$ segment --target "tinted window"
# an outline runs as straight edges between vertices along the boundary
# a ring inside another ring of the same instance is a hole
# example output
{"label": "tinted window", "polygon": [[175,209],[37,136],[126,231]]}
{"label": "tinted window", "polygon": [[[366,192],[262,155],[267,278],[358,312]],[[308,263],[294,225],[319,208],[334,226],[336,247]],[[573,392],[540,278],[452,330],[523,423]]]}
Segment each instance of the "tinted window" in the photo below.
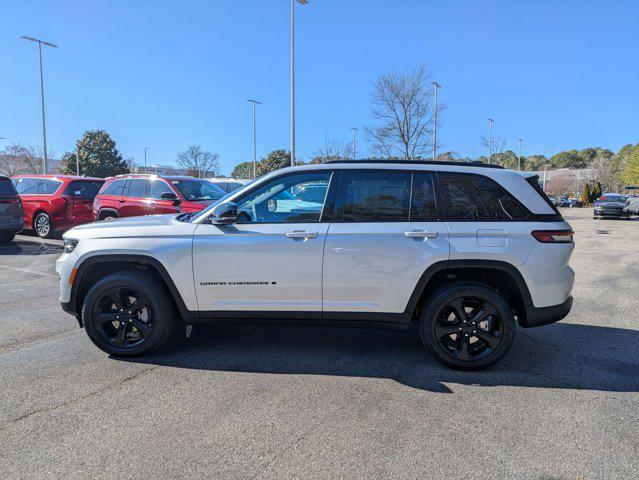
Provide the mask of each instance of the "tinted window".
{"label": "tinted window", "polygon": [[114,195],[119,196],[124,195],[127,179],[121,179],[114,181],[105,188],[102,192],[102,194],[107,195]]}
{"label": "tinted window", "polygon": [[310,184],[304,186],[294,193],[295,198],[302,200],[307,201],[322,203],[326,194],[327,185],[314,185]]}
{"label": "tinted window", "polygon": [[62,182],[56,180],[44,179],[40,179],[38,183],[38,187],[37,192],[39,194],[52,194],[56,192],[62,183]]}
{"label": "tinted window", "polygon": [[413,191],[411,203],[410,221],[425,222],[438,220],[434,186],[434,175],[430,173],[419,173],[415,172],[413,176]]}
{"label": "tinted window", "polygon": [[14,180],[14,185],[16,189],[19,194],[37,194],[38,182],[38,178],[19,178]]}
{"label": "tinted window", "polygon": [[103,183],[98,181],[91,181],[80,180],[76,181],[72,181],[64,190],[63,195],[76,196],[84,198],[94,198],[97,194],[99,190]]}
{"label": "tinted window", "polygon": [[320,221],[325,199],[317,202],[303,200],[296,198],[293,192],[298,191],[308,185],[314,185],[323,186],[325,192],[330,182],[331,172],[313,172],[286,176],[272,181],[245,196],[236,202],[238,206],[238,223],[307,223]]}
{"label": "tinted window", "polygon": [[151,185],[149,195],[150,198],[161,199],[162,193],[174,193],[172,189],[162,180],[156,180],[151,182]]}
{"label": "tinted window", "polygon": [[382,172],[344,172],[340,184],[340,199],[338,200],[337,219],[344,222],[397,222],[408,221],[411,183],[411,177],[410,173],[386,171]]}
{"label": "tinted window", "polygon": [[438,176],[444,201],[448,221],[508,221],[525,220],[530,218],[530,212],[518,201],[502,187],[490,178],[481,175],[452,173],[448,172],[439,172]]}
{"label": "tinted window", "polygon": [[10,179],[0,179],[0,195],[5,196],[15,196],[16,192]]}
{"label": "tinted window", "polygon": [[139,197],[143,198],[147,196],[147,189],[149,181],[146,179],[132,179],[130,181],[127,196],[132,197]]}
{"label": "tinted window", "polygon": [[217,200],[224,196],[226,192],[225,192],[220,188],[208,181],[199,179],[180,179],[178,180],[171,180],[171,182],[179,191],[187,201],[210,200]]}

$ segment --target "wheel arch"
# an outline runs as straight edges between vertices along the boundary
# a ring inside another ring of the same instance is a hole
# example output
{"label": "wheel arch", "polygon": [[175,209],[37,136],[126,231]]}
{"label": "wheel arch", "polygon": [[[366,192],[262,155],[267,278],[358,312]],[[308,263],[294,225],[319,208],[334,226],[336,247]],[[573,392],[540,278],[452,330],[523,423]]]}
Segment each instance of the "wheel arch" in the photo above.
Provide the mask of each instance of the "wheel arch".
{"label": "wheel arch", "polygon": [[115,208],[107,207],[103,207],[105,208],[100,208],[98,211],[97,220],[104,220],[100,218],[103,214],[104,213],[110,213],[115,214],[116,218],[119,218],[119,213]]}
{"label": "wheel arch", "polygon": [[405,313],[411,318],[415,319],[423,302],[431,291],[445,283],[458,280],[480,281],[497,290],[504,295],[514,310],[521,325],[526,323],[526,308],[533,305],[531,294],[521,272],[513,265],[507,262],[495,260],[451,260],[438,262],[430,266],[425,270],[417,284],[408,302]]}
{"label": "wheel arch", "polygon": [[71,291],[69,306],[70,313],[74,314],[81,322],[80,314],[84,298],[91,287],[98,279],[106,275],[120,271],[141,271],[149,274],[157,278],[165,284],[171,295],[173,301],[180,316],[183,320],[191,318],[198,317],[198,313],[192,311],[187,308],[180,293],[168,272],[159,260],[151,256],[136,254],[107,254],[88,257],[78,266]]}

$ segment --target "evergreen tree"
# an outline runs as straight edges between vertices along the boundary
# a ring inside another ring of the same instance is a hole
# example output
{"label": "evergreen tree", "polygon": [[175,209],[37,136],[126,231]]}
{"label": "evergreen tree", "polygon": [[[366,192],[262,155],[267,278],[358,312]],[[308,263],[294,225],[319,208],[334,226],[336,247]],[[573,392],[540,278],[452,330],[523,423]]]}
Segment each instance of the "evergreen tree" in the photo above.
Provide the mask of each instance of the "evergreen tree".
{"label": "evergreen tree", "polygon": [[62,172],[68,174],[76,174],[76,156],[79,152],[80,163],[80,175],[103,178],[117,175],[125,173],[129,173],[129,167],[116,147],[115,142],[105,130],[95,130],[91,131],[86,131],[83,136],[77,143],[75,152],[67,152],[61,157]]}
{"label": "evergreen tree", "polygon": [[591,191],[590,187],[588,183],[585,183],[584,186],[582,196],[582,201],[586,206],[589,205],[591,197]]}

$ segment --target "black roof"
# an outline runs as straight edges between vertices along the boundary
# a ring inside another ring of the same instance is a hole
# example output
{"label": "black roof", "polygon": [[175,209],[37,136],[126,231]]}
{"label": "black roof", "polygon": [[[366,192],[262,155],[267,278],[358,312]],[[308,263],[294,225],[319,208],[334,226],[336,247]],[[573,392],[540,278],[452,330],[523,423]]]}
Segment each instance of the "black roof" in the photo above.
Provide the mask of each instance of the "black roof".
{"label": "black roof", "polygon": [[375,159],[373,160],[363,159],[357,160],[336,160],[324,162],[328,164],[351,164],[362,163],[385,164],[402,164],[425,165],[449,165],[454,166],[477,167],[492,168],[503,169],[501,165],[488,164],[478,161],[465,162],[449,161],[416,160],[393,159],[387,160],[381,160]]}

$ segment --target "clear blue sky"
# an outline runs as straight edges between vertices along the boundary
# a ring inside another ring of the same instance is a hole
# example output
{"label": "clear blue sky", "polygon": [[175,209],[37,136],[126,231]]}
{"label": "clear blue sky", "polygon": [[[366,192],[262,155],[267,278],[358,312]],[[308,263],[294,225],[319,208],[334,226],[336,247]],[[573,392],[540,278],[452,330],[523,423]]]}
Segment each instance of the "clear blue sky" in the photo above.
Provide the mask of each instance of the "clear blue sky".
{"label": "clear blue sky", "polygon": [[[524,154],[551,154],[563,149],[601,146],[615,150],[628,143],[639,142],[639,1],[508,1],[310,0],[309,5],[296,7],[297,155],[306,161],[326,137],[349,140],[351,127],[369,123],[371,85],[380,73],[426,64],[443,87],[439,93],[448,106],[439,136],[447,149],[473,157],[485,153],[478,140],[487,130],[487,117],[495,118],[494,132],[508,139],[507,148],[516,148],[516,138],[524,138]],[[258,155],[276,148],[289,148],[289,4],[287,0],[145,1],[52,1],[4,0],[0,17],[0,136],[11,142],[41,144],[39,84],[36,46],[18,38],[25,33],[58,44],[61,48],[44,50],[48,140],[57,157],[73,147],[75,141],[86,129],[107,129],[124,155],[142,161],[144,146],[148,146],[151,163],[173,163],[176,153],[194,143],[219,154],[223,172],[228,174],[235,164],[252,158],[251,110],[246,98],[257,98],[265,103],[258,110]],[[360,135],[360,154],[368,152]]]}

